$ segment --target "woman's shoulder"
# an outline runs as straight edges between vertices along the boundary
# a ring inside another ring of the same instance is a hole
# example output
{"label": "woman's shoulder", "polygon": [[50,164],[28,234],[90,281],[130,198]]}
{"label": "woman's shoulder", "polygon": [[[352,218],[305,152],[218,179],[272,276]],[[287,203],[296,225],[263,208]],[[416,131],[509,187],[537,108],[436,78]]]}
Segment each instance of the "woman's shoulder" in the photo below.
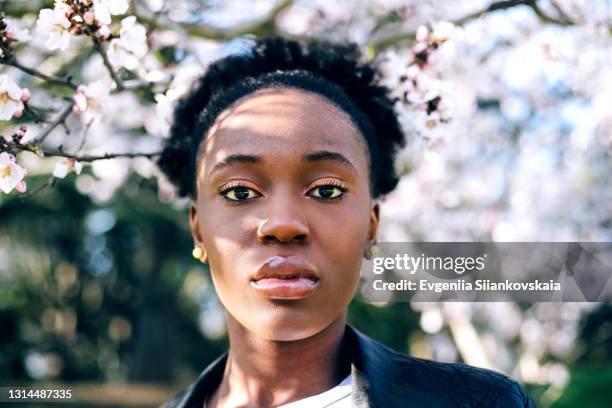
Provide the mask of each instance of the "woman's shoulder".
{"label": "woman's shoulder", "polygon": [[358,353],[355,365],[365,384],[379,401],[416,402],[418,406],[497,407],[511,408],[515,407],[528,408],[536,407],[525,389],[516,381],[501,373],[460,363],[446,363],[423,359],[397,352],[352,328],[356,336]]}
{"label": "woman's shoulder", "polygon": [[416,370],[425,383],[423,388],[432,390],[432,395],[444,394],[444,398],[455,401],[457,406],[481,407],[528,408],[536,407],[526,390],[515,380],[501,373],[488,369],[476,367],[460,363],[446,363],[426,360],[413,357],[399,362],[398,377],[413,378]]}

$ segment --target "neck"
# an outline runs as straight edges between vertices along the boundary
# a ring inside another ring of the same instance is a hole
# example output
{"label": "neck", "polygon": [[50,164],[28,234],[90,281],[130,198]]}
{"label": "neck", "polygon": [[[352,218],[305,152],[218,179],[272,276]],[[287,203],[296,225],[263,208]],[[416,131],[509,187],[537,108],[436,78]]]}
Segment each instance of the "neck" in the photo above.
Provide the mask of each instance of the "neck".
{"label": "neck", "polygon": [[243,407],[276,406],[323,392],[337,385],[350,371],[350,360],[341,348],[346,322],[346,312],[324,330],[308,338],[292,341],[279,341],[263,339],[248,330],[230,316],[228,320],[230,347],[222,381],[213,398],[217,402],[216,406],[239,406]]}

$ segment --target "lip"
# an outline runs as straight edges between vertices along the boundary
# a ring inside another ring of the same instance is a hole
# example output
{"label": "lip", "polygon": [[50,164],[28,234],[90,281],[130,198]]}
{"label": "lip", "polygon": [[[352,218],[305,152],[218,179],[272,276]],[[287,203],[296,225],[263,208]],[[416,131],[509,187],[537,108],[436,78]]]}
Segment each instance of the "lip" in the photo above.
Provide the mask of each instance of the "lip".
{"label": "lip", "polygon": [[302,299],[310,295],[315,291],[319,284],[320,277],[315,267],[310,264],[303,258],[297,255],[283,256],[276,255],[270,258],[251,276],[250,283],[261,296],[271,299],[293,300]]}

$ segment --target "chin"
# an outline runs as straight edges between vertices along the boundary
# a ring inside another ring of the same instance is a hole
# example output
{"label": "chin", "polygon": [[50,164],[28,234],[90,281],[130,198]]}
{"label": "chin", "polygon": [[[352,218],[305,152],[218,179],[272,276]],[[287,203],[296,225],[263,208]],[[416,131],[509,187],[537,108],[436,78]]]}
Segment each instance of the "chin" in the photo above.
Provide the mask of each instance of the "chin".
{"label": "chin", "polygon": [[259,337],[271,341],[296,341],[305,339],[313,336],[321,332],[335,320],[333,317],[326,319],[319,315],[315,320],[311,314],[306,315],[302,314],[298,316],[293,313],[276,313],[270,313],[269,311],[257,319],[249,319],[241,323],[250,331]]}

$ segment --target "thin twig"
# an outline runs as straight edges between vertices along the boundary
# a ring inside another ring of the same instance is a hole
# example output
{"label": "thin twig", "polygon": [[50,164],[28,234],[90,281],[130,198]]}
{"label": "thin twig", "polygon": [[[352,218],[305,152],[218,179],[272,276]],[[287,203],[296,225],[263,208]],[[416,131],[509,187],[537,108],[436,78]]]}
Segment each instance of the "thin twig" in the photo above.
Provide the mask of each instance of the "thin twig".
{"label": "thin twig", "polygon": [[274,33],[275,29],[275,21],[279,15],[293,5],[293,0],[284,0],[274,7],[267,16],[248,25],[241,25],[237,27],[229,29],[222,29],[208,25],[202,22],[194,23],[175,23],[166,18],[162,15],[155,17],[152,12],[148,11],[143,12],[139,10],[137,14],[138,20],[154,27],[168,28],[176,24],[180,26],[189,36],[214,40],[224,41],[247,34],[253,34],[257,36],[269,35]]}
{"label": "thin twig", "polygon": [[46,138],[59,124],[63,123],[72,111],[74,102],[71,98],[69,103],[51,123],[46,127],[35,137],[34,141],[37,143],[42,143]]}
{"label": "thin twig", "polygon": [[46,157],[62,157],[75,160],[81,162],[91,162],[99,160],[104,160],[118,158],[132,158],[141,157],[152,158],[161,154],[161,152],[141,153],[108,153],[101,155],[81,155],[81,156],[64,152],[60,149],[56,151],[44,150],[31,143],[23,145],[12,142],[7,143],[7,149],[14,152],[25,151]]}
{"label": "thin twig", "polygon": [[571,24],[575,24],[575,22],[563,9],[557,2],[558,1],[551,0],[551,3],[561,18],[565,21]]}
{"label": "thin twig", "polygon": [[22,202],[26,200],[48,187],[53,187],[56,181],[56,178],[52,175],[49,179],[35,188],[27,191],[27,193],[19,194],[19,198]]}
{"label": "thin twig", "polygon": [[85,144],[86,138],[86,136],[91,127],[92,123],[93,125],[93,120],[90,121],[90,122],[85,125],[84,129],[81,134],[80,139],[80,143],[78,147],[75,152],[75,154],[81,151],[81,150]]}
{"label": "thin twig", "polygon": [[68,87],[74,89],[76,89],[78,85],[73,82],[71,77],[65,78],[60,78],[47,75],[33,68],[28,67],[24,65],[19,62],[14,58],[8,60],[1,63],[12,66],[21,70],[22,71],[39,78],[49,83]]}
{"label": "thin twig", "polygon": [[123,87],[121,90],[115,89],[111,91],[111,94],[115,94],[124,91],[133,91],[145,89],[150,88],[156,86],[164,86],[170,84],[170,78],[168,78],[158,81],[134,80],[123,81]]}
{"label": "thin twig", "polygon": [[36,123],[47,123],[49,122],[45,117],[41,115],[38,111],[43,109],[32,106],[24,101],[24,112],[31,116],[33,119],[35,124]]}
{"label": "thin twig", "polygon": [[563,26],[568,26],[573,25],[573,22],[565,20],[560,20],[545,14],[543,10],[539,7],[536,0],[528,0],[527,2],[529,7],[531,8],[540,20],[544,22],[549,23],[555,24]]}
{"label": "thin twig", "polygon": [[[151,35],[155,29],[155,28],[160,17],[165,11],[166,5],[167,7],[168,0],[164,0],[162,6],[155,12],[154,13],[148,25],[146,35],[148,45],[151,46],[150,42],[151,38]],[[135,6],[133,11],[134,13],[135,11]]]}
{"label": "thin twig", "polygon": [[[484,8],[475,12],[451,21],[454,25],[460,26],[470,21],[499,10],[504,10],[519,6],[526,6],[532,9],[541,21],[548,23],[566,26],[574,24],[574,22],[570,20],[563,21],[552,17],[545,14],[537,4],[537,0],[503,0],[495,2]],[[407,32],[398,32],[398,30],[390,30],[391,34],[387,36],[374,36],[370,42],[369,45],[378,51],[380,51],[395,45],[403,41],[410,40],[414,40],[416,36],[416,31],[412,30]]]}
{"label": "thin twig", "polygon": [[110,74],[112,78],[116,85],[118,91],[123,91],[124,87],[122,82],[119,78],[113,67],[109,60],[105,50],[95,33],[91,33],[90,36],[93,41],[95,50],[102,56],[103,62]]}
{"label": "thin twig", "polygon": [[476,19],[480,17],[498,10],[503,10],[511,8],[522,5],[528,5],[529,0],[505,0],[503,1],[495,2],[491,4],[487,7],[483,9],[460,18],[453,21],[453,24],[458,25],[462,25],[471,20]]}

